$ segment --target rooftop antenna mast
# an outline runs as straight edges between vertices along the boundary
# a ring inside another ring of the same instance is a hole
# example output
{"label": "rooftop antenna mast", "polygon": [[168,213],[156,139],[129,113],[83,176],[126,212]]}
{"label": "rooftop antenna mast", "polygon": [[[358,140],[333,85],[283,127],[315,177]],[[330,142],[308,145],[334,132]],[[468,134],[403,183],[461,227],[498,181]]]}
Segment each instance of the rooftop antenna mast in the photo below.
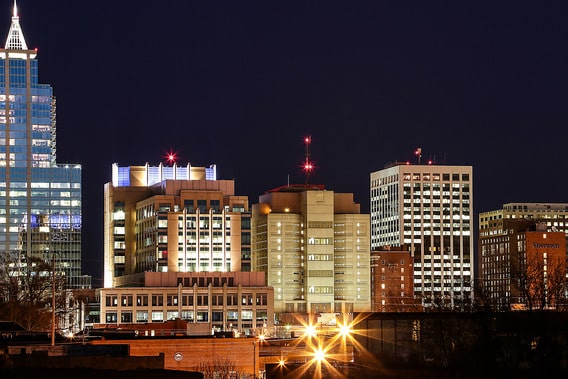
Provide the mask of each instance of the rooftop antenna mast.
{"label": "rooftop antenna mast", "polygon": [[415,155],[417,156],[419,166],[421,163],[422,150],[419,146],[415,151]]}
{"label": "rooftop antenna mast", "polygon": [[305,148],[305,161],[303,167],[303,171],[305,172],[306,176],[306,184],[309,184],[309,179],[310,175],[314,169],[314,166],[310,159],[309,145],[311,144],[311,136],[307,136],[304,138]]}

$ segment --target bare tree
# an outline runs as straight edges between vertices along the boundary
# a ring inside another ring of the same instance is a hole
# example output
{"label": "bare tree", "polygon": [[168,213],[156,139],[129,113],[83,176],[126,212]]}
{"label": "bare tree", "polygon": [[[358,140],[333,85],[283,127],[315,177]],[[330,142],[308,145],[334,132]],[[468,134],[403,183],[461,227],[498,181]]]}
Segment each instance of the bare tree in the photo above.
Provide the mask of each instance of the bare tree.
{"label": "bare tree", "polygon": [[553,256],[548,258],[546,274],[546,302],[548,307],[558,310],[561,305],[565,303],[567,286],[566,275],[566,266],[564,257]]}
{"label": "bare tree", "polygon": [[488,289],[484,286],[477,280],[474,287],[475,295],[475,300],[473,304],[472,303],[473,310],[484,311],[488,311],[492,309],[495,305],[491,297],[491,294]]}
{"label": "bare tree", "polygon": [[249,378],[249,374],[237,370],[236,364],[232,361],[226,358],[219,357],[215,357],[212,361],[201,362],[198,369],[203,375],[203,379],[236,379]]}
{"label": "bare tree", "polygon": [[[52,290],[54,283],[53,267],[48,263],[39,258],[34,257],[17,261],[4,256],[1,266],[0,277],[0,318],[21,324],[26,329],[32,331],[49,331],[51,325],[52,311]],[[60,278],[56,278],[56,288],[60,287]]]}
{"label": "bare tree", "polygon": [[535,254],[528,254],[520,252],[511,263],[511,291],[517,294],[517,302],[525,304],[528,310],[542,310],[546,308],[555,307],[559,303],[563,302],[566,288],[565,266],[565,262],[561,257],[550,256],[545,259],[543,256]]}

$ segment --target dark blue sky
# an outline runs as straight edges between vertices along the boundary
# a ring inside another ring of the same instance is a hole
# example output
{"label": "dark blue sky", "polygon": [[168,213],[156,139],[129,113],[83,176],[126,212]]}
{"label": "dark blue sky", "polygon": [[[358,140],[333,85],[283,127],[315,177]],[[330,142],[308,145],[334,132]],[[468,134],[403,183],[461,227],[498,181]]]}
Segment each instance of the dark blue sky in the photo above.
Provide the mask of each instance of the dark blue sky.
{"label": "dark blue sky", "polygon": [[[525,1],[459,2],[425,1],[144,1],[88,2],[68,0],[18,0],[20,20],[29,48],[39,48],[40,82],[52,84],[57,100],[58,162],[83,164],[84,268],[96,281],[102,277],[102,241],[103,185],[109,181],[113,161],[122,166],[161,163],[167,150],[177,151],[181,162],[199,166],[217,164],[220,179],[236,179],[236,194],[248,195],[252,204],[267,190],[290,182],[303,182],[300,166],[304,158],[303,136],[312,135],[311,157],[318,168],[310,180],[338,192],[354,192],[356,201],[369,212],[369,173],[383,168],[387,162],[411,159],[414,149],[421,146],[424,157],[449,164],[474,166],[474,214],[499,207],[506,202],[566,202],[567,146],[568,30],[566,1],[529,2]],[[12,0],[1,0],[0,31],[4,42],[10,23]]]}

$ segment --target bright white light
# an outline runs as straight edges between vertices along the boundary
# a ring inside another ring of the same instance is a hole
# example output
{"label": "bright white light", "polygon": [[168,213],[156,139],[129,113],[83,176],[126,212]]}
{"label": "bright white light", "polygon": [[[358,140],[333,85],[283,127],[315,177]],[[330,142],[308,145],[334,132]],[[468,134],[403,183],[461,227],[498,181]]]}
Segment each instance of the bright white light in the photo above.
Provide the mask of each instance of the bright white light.
{"label": "bright white light", "polygon": [[313,337],[317,335],[316,329],[314,325],[308,325],[307,327],[306,325],[305,334],[306,336]]}
{"label": "bright white light", "polygon": [[350,333],[350,327],[347,325],[342,325],[339,330],[339,333],[344,337],[349,335]]}
{"label": "bright white light", "polygon": [[314,356],[317,361],[321,361],[325,359],[325,352],[320,348],[314,352]]}

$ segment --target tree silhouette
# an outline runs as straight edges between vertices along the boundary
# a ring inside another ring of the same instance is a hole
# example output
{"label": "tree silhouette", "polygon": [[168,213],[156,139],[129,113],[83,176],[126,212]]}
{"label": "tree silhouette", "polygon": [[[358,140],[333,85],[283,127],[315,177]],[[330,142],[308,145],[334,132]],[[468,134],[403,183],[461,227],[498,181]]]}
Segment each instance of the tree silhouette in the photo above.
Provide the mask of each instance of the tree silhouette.
{"label": "tree silhouette", "polygon": [[249,379],[250,374],[237,370],[236,364],[232,361],[226,358],[219,357],[215,357],[213,360],[201,362],[198,369],[203,375],[203,379]]}
{"label": "tree silhouette", "polygon": [[511,290],[512,296],[517,298],[512,302],[524,304],[528,310],[539,310],[557,308],[558,304],[562,304],[565,300],[566,284],[566,275],[565,260],[557,256],[545,256],[541,254],[528,254],[524,251],[512,256],[511,265]]}
{"label": "tree silhouette", "polygon": [[[30,331],[49,331],[51,327],[52,313],[52,289],[54,282],[53,268],[48,262],[36,257],[18,260],[6,256],[2,258],[0,273],[0,318],[9,321],[18,323]],[[56,275],[55,280],[57,289],[61,287],[61,277]],[[58,298],[56,303],[61,303],[64,299]]]}

